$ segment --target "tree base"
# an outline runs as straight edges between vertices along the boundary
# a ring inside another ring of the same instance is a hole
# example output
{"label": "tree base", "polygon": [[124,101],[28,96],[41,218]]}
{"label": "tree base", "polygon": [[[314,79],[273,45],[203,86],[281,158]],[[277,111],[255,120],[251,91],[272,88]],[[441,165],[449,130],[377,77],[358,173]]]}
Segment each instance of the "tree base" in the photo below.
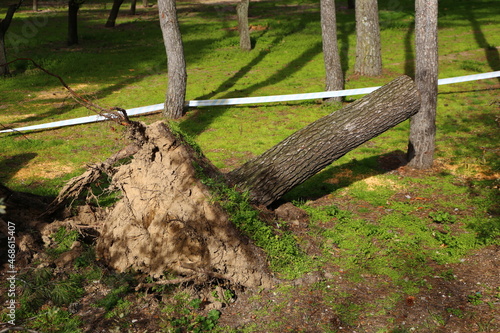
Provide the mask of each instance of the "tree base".
{"label": "tree base", "polygon": [[[138,148],[128,163],[106,169],[113,175],[110,187],[121,191],[122,196],[102,221],[103,226],[96,244],[96,255],[117,271],[137,270],[154,277],[160,277],[170,272],[179,274],[187,279],[208,277],[225,278],[234,283],[247,287],[270,287],[276,282],[267,269],[266,255],[248,239],[240,234],[231,222],[229,216],[213,198],[209,189],[200,179],[208,175],[212,177],[222,177],[215,168],[202,156],[172,133],[164,123],[158,122],[148,126],[135,122],[132,136]],[[84,184],[77,178],[80,186]]]}

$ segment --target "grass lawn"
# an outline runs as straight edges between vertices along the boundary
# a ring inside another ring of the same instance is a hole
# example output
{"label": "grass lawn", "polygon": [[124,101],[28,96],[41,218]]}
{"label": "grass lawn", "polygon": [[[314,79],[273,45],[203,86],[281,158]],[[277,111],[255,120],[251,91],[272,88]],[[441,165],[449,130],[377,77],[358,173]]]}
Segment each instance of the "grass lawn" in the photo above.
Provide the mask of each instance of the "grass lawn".
{"label": "grass lawn", "polygon": [[[460,329],[484,332],[499,332],[500,282],[497,269],[500,241],[499,175],[500,171],[500,121],[499,78],[439,86],[435,162],[433,169],[419,172],[400,165],[408,144],[409,121],[403,123],[355,149],[286,195],[280,203],[292,204],[303,216],[295,220],[281,219],[271,227],[281,229],[283,238],[292,239],[300,250],[270,258],[271,267],[281,278],[296,278],[315,270],[323,273],[323,282],[297,287],[284,286],[252,293],[230,287],[210,286],[222,305],[217,315],[203,306],[203,297],[185,286],[134,292],[136,275],[109,273],[94,260],[91,243],[69,270],[62,272],[51,266],[26,265],[32,288],[20,287],[25,305],[19,312],[19,323],[34,329],[49,327],[55,332],[89,331],[89,322],[106,331],[191,332],[211,331],[232,332],[451,332]],[[324,91],[324,77],[319,2],[311,0],[252,1],[249,9],[253,48],[250,52],[240,52],[234,1],[209,2],[177,1],[188,71],[187,100],[278,95]],[[42,2],[38,13],[21,6],[6,36],[8,59],[31,58],[48,70],[62,77],[72,88],[103,106],[129,108],[163,103],[167,85],[166,58],[156,8],[138,6],[137,15],[128,15],[128,3],[124,4],[115,28],[103,28],[112,2],[99,0],[85,2],[79,13],[79,45],[66,47],[66,8],[56,2]],[[127,144],[122,127],[106,122],[34,132],[0,135],[0,182],[15,190],[53,197],[71,177],[78,175],[90,164],[103,160]],[[177,123],[181,130],[193,138],[210,160],[225,172],[260,154],[304,126],[337,109],[318,100],[239,106],[193,108]],[[500,6],[493,0],[440,0],[439,5],[439,79],[500,70]],[[414,75],[413,1],[379,0],[383,64],[383,75],[371,78],[355,75],[355,13],[338,0],[338,38],[347,89],[380,86],[403,74]],[[89,111],[74,102],[56,79],[43,73],[24,60],[9,65],[13,76],[0,79],[0,127],[19,127],[90,115]],[[71,249],[64,239],[79,240],[75,232],[62,228],[52,237],[57,249],[48,254],[53,258]],[[69,311],[69,304],[81,303],[89,315]],[[137,117],[148,124],[161,119],[159,114]],[[45,284],[52,288],[45,294],[36,293],[37,287]],[[0,321],[5,321],[5,310],[1,308]],[[5,5],[0,10],[0,17],[5,16]],[[347,103],[361,96],[347,97]],[[143,318],[156,318],[153,324]],[[90,291],[99,286],[99,294]]]}

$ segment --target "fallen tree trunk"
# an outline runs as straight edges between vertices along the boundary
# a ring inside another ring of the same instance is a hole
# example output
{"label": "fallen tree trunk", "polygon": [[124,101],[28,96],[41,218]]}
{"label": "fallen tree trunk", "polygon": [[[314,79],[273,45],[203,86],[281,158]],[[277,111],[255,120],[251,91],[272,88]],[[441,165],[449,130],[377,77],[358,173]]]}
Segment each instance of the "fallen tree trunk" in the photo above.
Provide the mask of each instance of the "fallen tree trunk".
{"label": "fallen tree trunk", "polygon": [[333,161],[364,142],[412,116],[419,108],[419,96],[410,78],[401,77],[343,109],[321,119],[294,134],[259,157],[249,162],[228,175],[222,175],[209,161],[161,122],[147,125],[135,122],[127,122],[132,145],[68,183],[52,207],[53,212],[64,201],[81,193],[81,188],[88,186],[103,172],[113,177],[109,188],[121,191],[121,197],[103,218],[99,236],[96,246],[96,254],[115,270],[122,271],[133,269],[155,277],[164,276],[167,271],[184,276],[171,283],[193,280],[202,281],[208,278],[222,278],[246,287],[269,287],[277,282],[267,268],[267,259],[265,253],[237,230],[228,213],[215,199],[205,181],[207,177],[222,182],[232,182],[250,191],[254,202],[266,205],[274,201],[294,186],[305,180]]}
{"label": "fallen tree trunk", "polygon": [[261,155],[249,161],[239,168],[231,172],[228,176],[231,182],[243,190],[249,191],[251,200],[256,204],[267,206],[277,200],[294,187],[300,184],[339,158],[360,145],[402,122],[418,112],[420,105],[420,97],[412,80],[407,76],[401,76],[370,94],[356,101],[344,108],[322,118],[293,134]]}

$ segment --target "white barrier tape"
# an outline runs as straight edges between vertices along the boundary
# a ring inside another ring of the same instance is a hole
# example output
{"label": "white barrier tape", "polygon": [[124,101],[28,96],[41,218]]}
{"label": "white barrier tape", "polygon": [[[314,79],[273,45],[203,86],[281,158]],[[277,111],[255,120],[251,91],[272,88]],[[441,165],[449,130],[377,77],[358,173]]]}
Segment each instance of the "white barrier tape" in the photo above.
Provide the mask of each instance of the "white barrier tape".
{"label": "white barrier tape", "polygon": [[335,97],[359,95],[370,93],[381,87],[371,87],[369,88],[352,89],[337,91],[332,91],[311,93],[284,95],[257,97],[235,98],[227,99],[199,100],[189,101],[187,105],[190,107],[207,106],[237,105],[246,104],[251,104],[275,102],[295,101],[300,100],[319,99]]}
{"label": "white barrier tape", "polygon": [[[339,91],[332,91],[313,93],[296,94],[259,97],[253,97],[207,100],[196,100],[187,102],[187,107],[212,106],[235,105],[279,102],[315,99],[322,99],[327,98],[358,95],[370,93],[381,87],[375,87],[343,90]],[[106,118],[98,115],[72,119],[12,129],[2,130],[1,133],[20,131],[26,131],[44,129],[82,124],[106,120]],[[500,77],[500,71],[463,76],[438,80],[438,85],[443,85],[464,82]],[[159,111],[163,109],[164,103],[148,106],[135,108],[127,110],[127,115],[132,116]]]}

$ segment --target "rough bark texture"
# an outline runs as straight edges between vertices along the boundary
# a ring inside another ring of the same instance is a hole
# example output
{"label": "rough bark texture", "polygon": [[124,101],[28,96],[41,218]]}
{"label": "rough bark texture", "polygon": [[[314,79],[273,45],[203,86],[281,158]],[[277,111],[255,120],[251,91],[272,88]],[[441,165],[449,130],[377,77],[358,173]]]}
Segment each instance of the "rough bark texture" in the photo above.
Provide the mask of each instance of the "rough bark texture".
{"label": "rough bark texture", "polygon": [[228,174],[232,182],[244,190],[248,190],[254,203],[262,205],[269,205],[294,187],[300,184],[334,161],[368,140],[380,134],[412,116],[420,109],[420,99],[417,90],[411,79],[406,76],[401,76],[370,94],[356,101],[344,108],[320,119],[295,133],[261,155]]}
{"label": "rough bark texture", "polygon": [[269,287],[275,282],[266,270],[267,265],[264,253],[241,235],[232,224],[226,213],[212,198],[208,188],[201,182],[194,164],[203,167],[206,174],[217,174],[216,169],[170,132],[167,126],[159,122],[143,128],[135,140],[140,147],[129,164],[119,166],[113,174],[112,186],[121,189],[122,197],[111,210],[103,222],[103,226],[96,248],[97,254],[118,271],[133,269],[158,277],[169,271],[188,276],[222,277],[247,287]]}
{"label": "rough bark texture", "polygon": [[[344,87],[344,82],[342,68],[338,48],[336,23],[335,2],[334,0],[321,0],[321,22],[323,46],[323,51],[326,75],[326,91],[342,90]],[[328,100],[342,102],[342,97],[335,97]]]}
{"label": "rough bark texture", "polygon": [[410,133],[408,151],[409,166],[420,169],[430,168],[433,164],[434,156],[436,127],[435,123],[436,115],[438,71],[438,41],[437,34],[438,0],[416,0],[415,33],[416,65],[415,82],[420,93],[421,97],[421,107],[418,113],[410,119]]}
{"label": "rough bark texture", "polygon": [[[0,30],[0,65],[2,64],[6,64],[7,62],[7,58],[5,44],[5,40],[4,35]],[[5,66],[0,66],[0,76],[7,76],[11,73],[7,65],[3,65]]]}
{"label": "rough bark texture", "polygon": [[131,3],[130,10],[130,14],[132,15],[136,15],[136,8],[137,0],[132,0]]}
{"label": "rough bark texture", "polygon": [[81,3],[76,0],[69,0],[68,5],[68,38],[67,43],[69,46],[80,43],[79,42],[78,35],[78,30],[77,19],[78,13],[80,6]]}
{"label": "rough bark texture", "polygon": [[176,11],[175,0],[158,0],[158,6],[160,19],[160,23],[167,55],[168,77],[168,86],[163,114],[166,118],[176,119],[180,118],[184,115],[185,111],[184,107],[187,81],[186,63],[185,62],[183,46]]}
{"label": "rough bark texture", "polygon": [[[6,64],[7,60],[5,42],[5,35],[12,21],[12,19],[16,11],[20,7],[21,2],[18,4],[10,5],[7,10],[5,17],[0,22],[0,64]],[[3,76],[7,75],[10,73],[7,65],[3,66],[0,66],[0,75]]]}
{"label": "rough bark texture", "polygon": [[238,20],[238,27],[240,39],[240,46],[241,50],[247,51],[251,51],[251,42],[249,29],[248,16],[249,4],[249,0],[242,0],[237,4],[236,8]]}
{"label": "rough bark texture", "polygon": [[377,0],[356,0],[355,8],[356,18],[356,30],[357,36],[356,53],[355,72],[362,75],[371,76],[381,75],[382,71],[380,33]]}
{"label": "rough bark texture", "polygon": [[124,1],[125,0],[114,0],[113,3],[111,10],[106,23],[105,26],[106,27],[115,27],[117,17],[121,6]]}

